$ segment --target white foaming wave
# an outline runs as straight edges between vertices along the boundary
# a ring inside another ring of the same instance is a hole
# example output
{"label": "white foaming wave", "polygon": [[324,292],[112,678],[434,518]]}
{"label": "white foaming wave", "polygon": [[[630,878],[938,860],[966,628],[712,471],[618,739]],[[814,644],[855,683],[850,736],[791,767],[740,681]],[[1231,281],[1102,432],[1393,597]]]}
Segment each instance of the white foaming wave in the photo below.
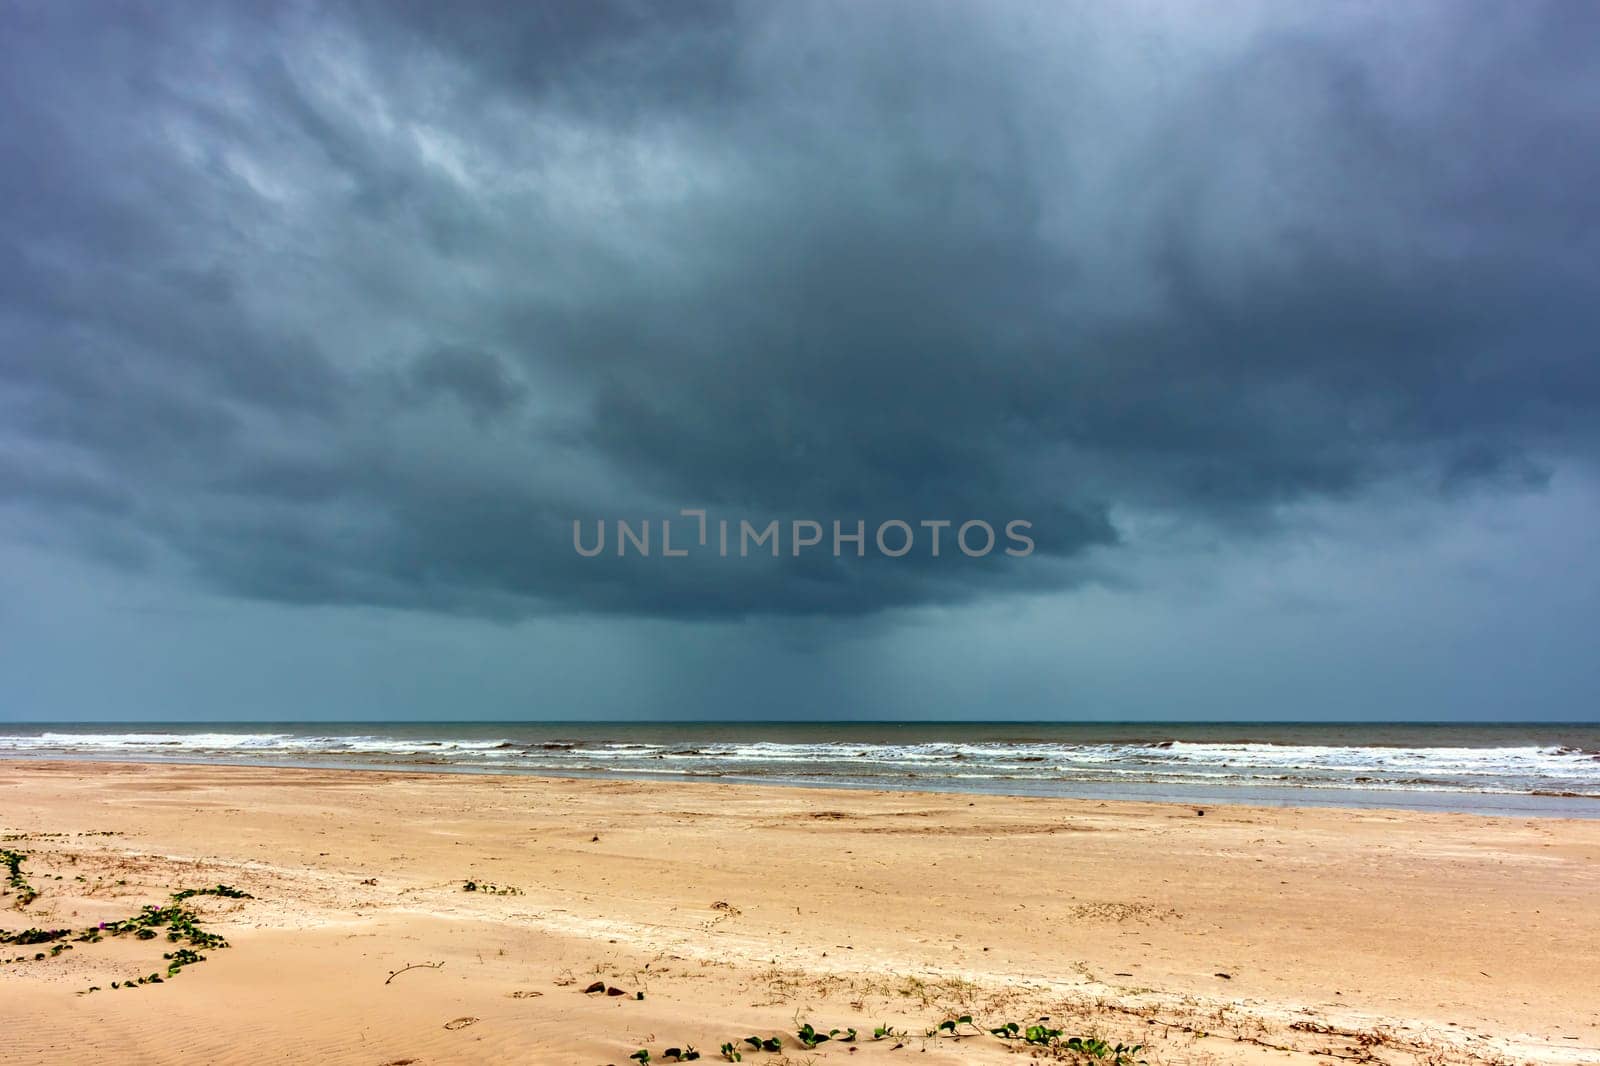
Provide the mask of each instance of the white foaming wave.
{"label": "white foaming wave", "polygon": [[561,751],[539,750],[537,757],[561,760],[612,762],[642,761],[790,764],[847,762],[897,767],[981,765],[992,770],[1027,770],[1047,767],[1060,772],[1099,769],[1135,772],[1160,770],[1196,774],[1206,768],[1285,773],[1391,774],[1470,776],[1600,777],[1600,757],[1571,748],[1525,746],[1485,748],[1438,747],[1422,748],[1188,742],[1078,745],[1049,743],[793,743],[762,741],[746,743],[629,744],[592,744]]}
{"label": "white foaming wave", "polygon": [[312,752],[329,749],[337,745],[337,750],[358,753],[387,754],[423,754],[447,752],[475,754],[504,750],[510,742],[502,739],[475,741],[461,739],[415,740],[374,736],[343,736],[302,738],[304,750]]}
{"label": "white foaming wave", "polygon": [[1015,760],[1046,761],[1060,758],[1079,749],[1071,745],[1048,744],[990,743],[986,744],[930,743],[913,744],[752,742],[743,744],[684,746],[665,754],[670,758],[713,758],[738,762],[801,762],[846,760],[890,764],[937,764],[963,761]]}
{"label": "white foaming wave", "polygon": [[1508,774],[1557,777],[1600,776],[1600,764],[1593,755],[1572,748],[1527,746],[1474,748],[1454,747],[1426,747],[1304,746],[1251,743],[1233,744],[1210,744],[1179,741],[1167,747],[1149,749],[1142,757],[1152,762],[1178,762],[1193,765],[1222,765],[1265,769],[1322,770],[1352,773],[1410,773],[1455,776],[1504,776]]}
{"label": "white foaming wave", "polygon": [[670,749],[660,745],[634,744],[629,743],[597,747],[575,747],[565,750],[541,750],[538,754],[542,757],[550,756],[595,759],[612,759],[647,758],[666,754]]}
{"label": "white foaming wave", "polygon": [[1571,747],[1522,745],[1490,747],[1403,747],[1187,741],[1077,744],[1034,741],[879,743],[866,742],[682,741],[670,744],[596,740],[528,743],[500,739],[434,738],[371,734],[299,734],[275,732],[181,732],[147,731],[0,735],[0,752],[151,758],[192,756],[215,758],[359,759],[522,768],[560,772],[589,770],[626,773],[735,774],[794,779],[847,772],[857,776],[1088,781],[1196,782],[1377,789],[1600,792],[1600,754]]}
{"label": "white foaming wave", "polygon": [[1535,789],[1576,790],[1588,795],[1600,791],[1600,756],[1573,748],[1527,745],[1474,748],[1192,742],[1071,744],[1038,742],[798,743],[765,742],[662,745],[593,745],[568,752],[578,763],[594,761],[616,770],[662,768],[662,764],[726,767],[730,772],[771,776],[804,776],[827,764],[856,766],[864,776],[904,774],[946,779],[1000,777],[1016,779],[1192,781],[1197,782],[1399,790],[1456,790],[1514,792]]}
{"label": "white foaming wave", "polygon": [[35,735],[0,735],[0,751],[127,753],[262,753],[279,752],[289,754],[420,754],[443,752],[472,753],[502,749],[507,740],[462,740],[418,741],[367,735],[335,736],[311,736],[277,733],[166,733],[138,732],[97,734],[48,732]]}
{"label": "white foaming wave", "polygon": [[235,748],[270,748],[290,739],[288,734],[255,733],[243,734],[214,733],[196,734],[164,733],[123,733],[91,734],[46,732],[38,735],[0,736],[0,750],[76,749],[145,750],[157,748],[221,750]]}

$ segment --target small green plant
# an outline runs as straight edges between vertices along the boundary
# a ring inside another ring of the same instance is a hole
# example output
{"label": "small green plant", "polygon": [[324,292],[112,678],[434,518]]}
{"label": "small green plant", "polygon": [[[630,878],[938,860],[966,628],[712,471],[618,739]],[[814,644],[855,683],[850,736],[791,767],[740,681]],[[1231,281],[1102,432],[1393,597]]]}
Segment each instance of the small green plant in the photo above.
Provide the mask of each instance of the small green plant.
{"label": "small green plant", "polygon": [[732,1042],[724,1042],[721,1046],[720,1051],[724,1060],[728,1062],[738,1062],[742,1061],[742,1056],[741,1052],[737,1050]]}
{"label": "small green plant", "polygon": [[1008,1040],[1019,1038],[1026,1044],[1038,1047],[1059,1048],[1083,1057],[1107,1062],[1112,1066],[1137,1066],[1145,1061],[1136,1057],[1143,1049],[1143,1045],[1112,1044],[1098,1037],[1064,1036],[1063,1030],[1039,1024],[1023,1027],[1013,1022],[989,1030],[994,1036]]}
{"label": "small green plant", "polygon": [[635,1060],[642,1064],[648,1064],[651,1058],[649,1050],[641,1048],[629,1056],[630,1060]]}
{"label": "small green plant", "polygon": [[8,873],[7,882],[9,889],[17,894],[17,900],[15,906],[19,909],[25,907],[36,899],[38,894],[22,875],[22,864],[28,854],[10,849],[0,849],[0,863],[4,863]]}
{"label": "small green plant", "polygon": [[746,1043],[750,1044],[754,1049],[769,1052],[778,1052],[782,1050],[782,1043],[780,1038],[776,1037],[763,1038],[756,1036],[749,1036],[744,1038]]}
{"label": "small green plant", "polygon": [[954,1037],[973,1035],[961,1033],[958,1027],[964,1025],[976,1029],[971,1015],[963,1015],[955,1019],[947,1019],[939,1023],[934,1032],[935,1034],[948,1033]]}
{"label": "small green plant", "polygon": [[1026,1043],[1036,1045],[1048,1045],[1059,1040],[1062,1030],[1039,1025],[1028,1026],[1024,1031],[1024,1039]]}
{"label": "small green plant", "polygon": [[15,933],[0,931],[0,943],[10,943],[24,946],[52,942],[69,936],[73,930],[65,929],[46,930],[35,928],[30,928]]}
{"label": "small green plant", "polygon": [[187,948],[180,948],[175,951],[163,954],[163,958],[168,960],[167,977],[175,977],[182,968],[205,960],[205,956]]}
{"label": "small green plant", "polygon": [[171,898],[176,902],[200,895],[209,895],[237,899],[253,899],[254,897],[248,893],[224,884],[219,884],[214,887],[195,889],[185,889],[173,894]]}
{"label": "small green plant", "polygon": [[797,1033],[797,1037],[804,1048],[813,1049],[819,1044],[827,1041],[839,1034],[840,1030],[834,1029],[826,1033],[819,1032],[809,1023],[805,1023]]}

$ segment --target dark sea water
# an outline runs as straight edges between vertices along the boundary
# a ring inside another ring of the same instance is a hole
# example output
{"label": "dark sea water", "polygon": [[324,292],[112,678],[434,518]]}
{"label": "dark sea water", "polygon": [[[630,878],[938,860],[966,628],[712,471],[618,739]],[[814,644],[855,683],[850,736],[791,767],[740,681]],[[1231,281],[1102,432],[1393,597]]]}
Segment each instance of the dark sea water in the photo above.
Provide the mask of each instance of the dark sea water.
{"label": "dark sea water", "polygon": [[819,786],[1262,804],[1398,807],[1514,814],[1600,816],[1600,725],[1252,724],[681,723],[675,724],[472,723],[325,723],[0,725],[0,756],[297,765],[664,779],[700,779]]}

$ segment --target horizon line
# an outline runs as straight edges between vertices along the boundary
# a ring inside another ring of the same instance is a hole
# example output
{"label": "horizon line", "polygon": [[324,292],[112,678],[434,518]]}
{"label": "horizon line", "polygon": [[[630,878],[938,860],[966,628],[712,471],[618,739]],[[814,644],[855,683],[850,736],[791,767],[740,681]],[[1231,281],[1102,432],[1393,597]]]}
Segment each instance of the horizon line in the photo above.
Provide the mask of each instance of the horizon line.
{"label": "horizon line", "polygon": [[1090,719],[960,719],[814,718],[732,719],[516,719],[344,718],[296,719],[171,719],[141,718],[137,719],[0,720],[0,726],[218,725],[223,726],[266,725],[533,725],[570,726],[621,725],[629,726],[738,725],[856,725],[1067,726],[1078,725],[1201,726],[1214,725],[1341,726],[1504,726],[1515,727],[1564,726],[1600,726],[1600,720],[1556,719],[1551,720],[1361,719]]}

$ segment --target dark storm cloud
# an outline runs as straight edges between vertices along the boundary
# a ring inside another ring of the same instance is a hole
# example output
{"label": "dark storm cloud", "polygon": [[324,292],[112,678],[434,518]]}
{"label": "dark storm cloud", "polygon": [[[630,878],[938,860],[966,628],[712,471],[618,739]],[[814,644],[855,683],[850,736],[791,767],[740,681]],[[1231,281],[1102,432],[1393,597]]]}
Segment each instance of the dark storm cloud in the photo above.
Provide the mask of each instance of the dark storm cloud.
{"label": "dark storm cloud", "polygon": [[514,377],[505,363],[493,354],[464,348],[446,346],[424,353],[411,365],[408,383],[411,394],[419,399],[438,394],[452,395],[480,418],[511,411],[523,398],[526,390]]}
{"label": "dark storm cloud", "polygon": [[[351,5],[276,11],[15,4],[4,16],[0,184],[0,513],[72,543],[174,553],[220,589],[271,600],[386,604],[498,615],[577,610],[695,616],[868,612],[1074,582],[1095,548],[1116,549],[1125,513],[1231,529],[1269,527],[1276,508],[1408,479],[1430,491],[1536,486],[1545,463],[1593,458],[1600,372],[1595,358],[1600,84],[1590,70],[1597,20],[1591,5],[1225,6],[1219,10],[1003,5]],[[1028,559],[578,559],[572,519],[671,517],[684,506],[739,520],[1029,519],[1040,551]]]}

